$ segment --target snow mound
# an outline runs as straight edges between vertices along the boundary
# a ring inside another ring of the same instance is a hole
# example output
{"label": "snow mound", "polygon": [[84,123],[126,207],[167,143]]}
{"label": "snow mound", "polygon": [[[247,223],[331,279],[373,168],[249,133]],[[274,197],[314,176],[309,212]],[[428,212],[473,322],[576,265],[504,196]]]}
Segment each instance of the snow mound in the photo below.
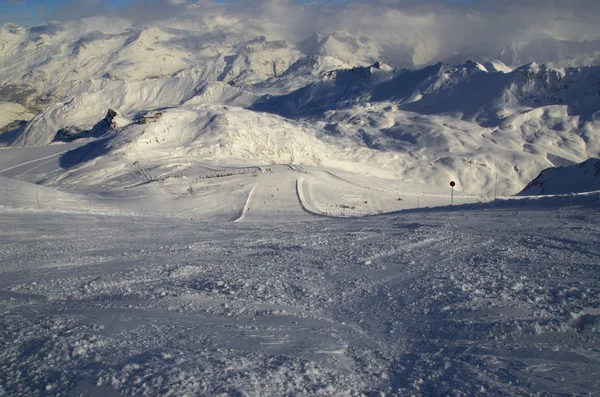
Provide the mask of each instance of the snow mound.
{"label": "snow mound", "polygon": [[20,207],[44,209],[51,208],[54,210],[72,211],[78,209],[87,209],[88,204],[84,199],[79,196],[59,191],[55,189],[34,184],[6,177],[0,175],[0,207]]}
{"label": "snow mound", "polygon": [[159,115],[154,118],[154,122],[146,124],[132,124],[117,132],[112,147],[118,152],[150,159],[162,158],[166,156],[190,156],[208,159],[248,159],[263,163],[288,163],[321,164],[326,154],[331,152],[332,148],[327,149],[326,144],[318,140],[311,128],[291,123],[276,115],[256,113],[239,107],[203,104],[182,106],[161,111]]}
{"label": "snow mound", "polygon": [[549,195],[578,193],[596,191],[600,190],[600,159],[596,158],[591,158],[583,162],[570,166],[545,169],[521,191],[517,194],[521,196],[538,195]]}

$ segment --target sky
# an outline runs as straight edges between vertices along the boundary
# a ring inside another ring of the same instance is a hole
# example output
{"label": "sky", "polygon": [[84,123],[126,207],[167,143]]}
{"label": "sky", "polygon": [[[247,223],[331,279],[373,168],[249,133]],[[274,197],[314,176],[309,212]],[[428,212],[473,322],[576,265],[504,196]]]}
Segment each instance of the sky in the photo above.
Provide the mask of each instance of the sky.
{"label": "sky", "polygon": [[119,17],[131,20],[133,24],[144,24],[172,17],[190,20],[218,15],[238,21],[259,21],[255,27],[270,40],[289,40],[293,42],[304,40],[314,32],[327,33],[342,29],[356,36],[365,36],[384,46],[385,52],[401,58],[409,52],[415,65],[428,64],[437,60],[451,60],[467,56],[496,57],[501,54],[511,62],[545,61],[572,52],[572,41],[600,43],[600,0],[192,0],[198,5],[192,13],[185,7],[191,0],[0,0],[0,23],[12,22],[27,27],[54,20],[63,21],[98,15],[114,18]]}
{"label": "sky", "polygon": [[[27,27],[53,20],[75,19],[84,16],[100,14],[111,8],[127,7],[131,10],[136,8],[143,12],[148,4],[161,4],[161,6],[179,6],[183,3],[196,1],[194,0],[0,0],[0,23],[12,22]],[[385,7],[394,8],[405,6],[411,8],[420,7],[430,7],[430,12],[444,12],[434,8],[440,5],[448,7],[461,7],[466,11],[482,9],[494,10],[494,8],[513,7],[517,10],[538,7],[541,15],[547,9],[553,7],[563,8],[565,12],[580,11],[594,13],[598,8],[600,1],[594,0],[217,0],[215,1],[237,4],[245,4],[254,7],[260,3],[275,3],[279,4],[301,3],[305,4],[316,3],[372,4],[377,8]],[[212,0],[199,0],[209,2]]]}
{"label": "sky", "polygon": [[65,13],[66,9],[73,8],[79,10],[85,9],[88,12],[93,13],[95,9],[99,9],[103,7],[109,7],[116,8],[124,6],[133,0],[0,0],[0,23],[12,22],[23,26],[28,27],[54,19],[61,19],[62,14]]}
{"label": "sky", "polygon": [[[160,2],[177,5],[183,2],[191,2],[194,0],[0,0],[0,24],[11,22],[26,27],[32,26],[53,20],[71,19],[69,15],[86,15],[98,13],[109,8],[117,9],[127,6],[132,6],[137,3],[152,2]],[[465,3],[478,0],[444,0],[448,2]],[[297,0],[307,4],[310,0]],[[334,0],[333,1],[342,2],[345,0]],[[226,2],[232,0],[220,0]]]}

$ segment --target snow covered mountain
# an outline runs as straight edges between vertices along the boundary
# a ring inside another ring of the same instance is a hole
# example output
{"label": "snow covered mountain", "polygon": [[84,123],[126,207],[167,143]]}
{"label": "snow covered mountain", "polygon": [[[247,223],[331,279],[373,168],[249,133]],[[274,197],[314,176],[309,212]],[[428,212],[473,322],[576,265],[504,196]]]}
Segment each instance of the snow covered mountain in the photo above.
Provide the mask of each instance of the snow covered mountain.
{"label": "snow covered mountain", "polygon": [[593,67],[564,69],[535,64],[526,65],[507,73],[500,62],[489,65],[491,70],[478,63],[470,61],[458,66],[438,64],[415,71],[392,69],[381,64],[334,71],[324,74],[321,80],[289,94],[270,98],[255,105],[254,109],[276,113],[292,118],[318,120],[327,141],[358,145],[385,153],[393,152],[398,155],[395,165],[406,169],[403,176],[442,185],[445,178],[456,177],[467,191],[491,193],[496,173],[499,177],[502,191],[513,193],[519,184],[525,185],[548,163],[554,166],[568,165],[596,156],[600,149],[597,113],[600,107],[600,67]]}
{"label": "snow covered mountain", "polygon": [[600,67],[570,68],[555,68],[545,65],[529,64],[507,73],[501,62],[490,63],[490,71],[480,63],[468,61],[459,65],[438,64],[417,70],[394,70],[380,63],[365,67],[337,70],[324,74],[321,80],[301,89],[281,97],[275,97],[260,105],[258,109],[284,113],[291,116],[342,108],[350,103],[391,101],[400,105],[401,109],[426,114],[448,114],[483,125],[497,125],[500,120],[529,108],[537,108],[553,105],[567,105],[571,114],[590,116],[600,108]]}
{"label": "snow covered mountain", "polygon": [[582,163],[570,166],[554,168],[549,168],[542,171],[539,176],[530,182],[518,195],[526,196],[533,195],[551,195],[590,192],[600,190],[600,159],[596,158],[591,158]]}
{"label": "snow covered mountain", "polygon": [[[450,64],[440,63],[415,70],[395,67],[415,64],[400,61],[415,56],[415,47],[390,47],[386,42],[340,29],[296,40],[264,19],[240,19],[223,13],[221,5],[206,9],[194,4],[187,8],[189,15],[139,25],[127,19],[97,17],[71,22],[54,22],[27,29],[11,24],[0,27],[0,58],[1,144],[16,146],[48,145],[52,142],[107,134],[107,148],[137,158],[141,143],[153,149],[147,160],[160,160],[172,155],[200,155],[213,159],[235,158],[262,163],[293,162],[337,168],[443,187],[453,178],[466,193],[489,195],[495,190],[507,195],[518,192],[544,168],[579,163],[589,158],[600,156],[600,66],[566,68],[534,63],[522,66],[495,61]],[[581,53],[591,54],[596,50],[593,41],[570,53],[573,59]],[[117,113],[112,129],[102,127],[109,108]],[[149,123],[140,123],[146,114],[161,114]]]}

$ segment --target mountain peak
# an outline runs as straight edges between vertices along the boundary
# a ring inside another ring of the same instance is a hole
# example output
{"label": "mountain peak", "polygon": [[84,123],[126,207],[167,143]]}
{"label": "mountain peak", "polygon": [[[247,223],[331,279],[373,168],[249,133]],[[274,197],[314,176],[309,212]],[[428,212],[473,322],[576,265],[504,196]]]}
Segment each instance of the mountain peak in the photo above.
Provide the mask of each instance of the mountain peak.
{"label": "mountain peak", "polygon": [[458,68],[467,69],[465,70],[473,71],[477,70],[488,73],[488,71],[486,67],[480,63],[472,60],[473,59],[468,59],[465,63],[455,66]]}
{"label": "mountain peak", "polygon": [[490,72],[497,72],[508,73],[512,72],[513,69],[504,64],[502,61],[496,60],[492,60],[494,61],[488,61],[483,63],[483,66]]}

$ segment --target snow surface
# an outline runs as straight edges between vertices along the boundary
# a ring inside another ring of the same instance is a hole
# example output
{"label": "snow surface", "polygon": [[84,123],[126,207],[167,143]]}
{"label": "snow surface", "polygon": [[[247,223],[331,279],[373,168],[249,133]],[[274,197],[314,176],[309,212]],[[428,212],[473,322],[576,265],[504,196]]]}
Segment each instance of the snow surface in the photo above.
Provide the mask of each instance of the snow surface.
{"label": "snow surface", "polygon": [[[224,17],[221,5],[204,8],[189,4],[187,16],[138,25],[124,19],[88,18],[72,22],[54,22],[27,29],[10,24],[2,26],[0,62],[0,108],[19,106],[20,116],[0,112],[7,122],[32,119],[26,124],[14,125],[0,138],[0,144],[15,146],[40,146],[54,142],[60,130],[92,131],[111,108],[119,114],[117,126],[101,155],[145,156],[143,160],[164,162],[168,156],[200,156],[215,161],[244,160],[251,164],[286,163],[325,167],[441,188],[454,179],[462,191],[482,196],[517,194],[545,168],[578,163],[600,155],[599,95],[600,73],[598,66],[571,68],[548,64],[506,65],[500,60],[431,65],[417,70],[396,69],[382,62],[389,58],[389,47],[366,36],[354,34],[342,29],[324,33],[316,33],[297,43],[277,34],[277,27],[263,20],[241,21],[232,16]],[[151,123],[139,124],[141,117],[160,114]]]}
{"label": "snow surface", "polygon": [[[269,208],[273,221],[251,215],[271,193],[293,196],[294,183],[281,183],[273,190],[275,171],[251,192],[248,211],[236,222],[192,220],[186,218],[86,213],[0,206],[0,309],[1,313],[0,388],[5,395],[324,395],[469,395],[594,394],[598,389],[600,310],[599,194],[532,200],[514,200],[360,218],[334,219],[310,215],[298,207],[277,218],[274,213],[290,200]],[[29,192],[2,179],[3,204],[9,191]]]}
{"label": "snow surface", "polygon": [[34,116],[28,109],[21,105],[16,103],[4,102],[0,102],[0,131],[4,130],[10,124],[16,121],[28,121]]}
{"label": "snow surface", "polygon": [[582,163],[569,166],[547,169],[541,172],[540,175],[530,182],[519,194],[524,196],[535,195],[542,195],[563,194],[587,192],[596,191],[600,190],[600,159],[595,158],[591,158]]}
{"label": "snow surface", "polygon": [[144,160],[155,149],[140,146],[138,158],[120,154],[98,155],[103,139],[72,143],[0,150],[0,366],[0,390],[6,395],[312,395],[460,395],[593,394],[598,388],[600,309],[600,282],[597,270],[600,256],[600,193],[491,201],[455,191],[454,206],[449,208],[448,190],[320,167],[285,164],[251,165],[242,160],[212,161],[185,156]]}
{"label": "snow surface", "polygon": [[[229,221],[247,219],[271,221],[288,220],[293,217],[314,219],[314,215],[343,216],[347,217],[370,215],[410,208],[443,206],[451,203],[451,188],[434,186],[362,175],[322,166],[302,166],[291,164],[267,164],[257,165],[240,157],[227,160],[208,160],[206,154],[193,147],[180,147],[181,142],[177,138],[172,153],[156,161],[155,149],[144,141],[129,148],[133,143],[127,143],[125,154],[116,150],[106,155],[106,142],[94,140],[27,148],[10,148],[0,150],[0,176],[4,182],[12,187],[6,191],[3,205],[30,208],[42,207],[48,210],[63,210],[64,206],[56,205],[55,194],[73,194],[71,209],[138,214],[166,214],[170,216],[208,220]],[[461,204],[489,201],[488,197],[463,193],[458,186],[454,192],[453,204]]]}

